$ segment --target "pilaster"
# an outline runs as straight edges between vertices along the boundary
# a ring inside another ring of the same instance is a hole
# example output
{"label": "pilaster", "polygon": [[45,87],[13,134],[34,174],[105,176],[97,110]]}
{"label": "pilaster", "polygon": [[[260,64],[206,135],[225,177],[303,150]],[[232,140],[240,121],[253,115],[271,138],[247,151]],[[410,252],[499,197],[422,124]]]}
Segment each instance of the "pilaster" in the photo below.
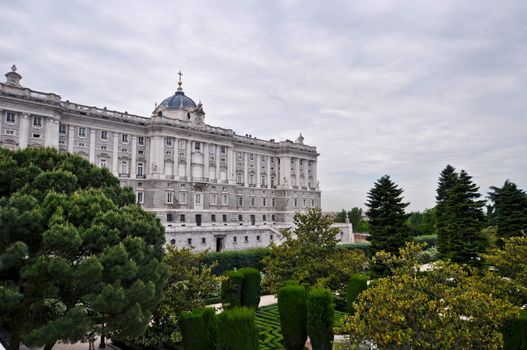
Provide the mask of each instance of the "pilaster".
{"label": "pilaster", "polygon": [[28,142],[29,122],[29,115],[25,113],[23,113],[20,119],[19,143],[19,147],[20,149],[24,149],[28,147]]}
{"label": "pilaster", "polygon": [[203,158],[204,164],[203,173],[203,177],[207,179],[209,178],[209,166],[210,156],[209,149],[209,145],[208,143],[204,143],[203,148],[204,157]]}
{"label": "pilaster", "polygon": [[247,187],[249,186],[248,179],[248,156],[247,152],[242,153],[244,154],[244,186]]}
{"label": "pilaster", "polygon": [[136,137],[135,135],[131,137],[131,159],[130,174],[130,178],[135,180],[137,172],[136,166],[137,150],[137,135]]}
{"label": "pilaster", "polygon": [[119,134],[115,131],[113,134],[113,142],[112,161],[112,171],[113,175],[117,176],[119,175],[118,162],[119,139]]}
{"label": "pilaster", "polygon": [[95,164],[95,146],[96,134],[96,130],[92,129],[90,131],[89,151],[89,159],[90,163]]}
{"label": "pilaster", "polygon": [[68,129],[68,152],[73,154],[74,150],[75,130],[74,126],[73,125],[72,127],[71,124]]}

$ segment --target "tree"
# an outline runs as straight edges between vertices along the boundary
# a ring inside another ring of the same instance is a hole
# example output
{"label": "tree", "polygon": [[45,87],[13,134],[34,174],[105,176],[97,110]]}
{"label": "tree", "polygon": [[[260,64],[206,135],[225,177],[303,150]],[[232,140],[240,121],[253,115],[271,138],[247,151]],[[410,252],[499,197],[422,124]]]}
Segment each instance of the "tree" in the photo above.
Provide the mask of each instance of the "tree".
{"label": "tree", "polygon": [[161,262],[163,255],[164,229],[157,219],[134,204],[134,195],[130,190],[121,188],[117,179],[105,169],[99,169],[79,157],[62,154],[50,149],[28,149],[15,152],[0,149],[0,169],[4,177],[0,182],[0,301],[0,324],[10,332],[10,349],[17,349],[21,340],[29,344],[44,345],[49,350],[58,339],[77,341],[91,330],[97,330],[104,335],[140,335],[148,325],[152,311],[161,299],[165,276]]}
{"label": "tree", "polygon": [[410,228],[410,235],[413,236],[418,236],[423,234],[421,230],[421,226],[423,222],[424,218],[424,214],[418,211],[416,212],[412,212],[410,213],[407,221],[408,225]]}
{"label": "tree", "polygon": [[360,220],[355,229],[355,226],[353,229],[354,232],[365,233],[369,232],[369,226],[368,221],[364,220]]}
{"label": "tree", "polygon": [[335,215],[335,217],[334,222],[339,223],[344,223],[346,220],[347,215],[347,211],[344,209],[343,209]]}
{"label": "tree", "polygon": [[449,245],[449,236],[446,231],[446,220],[444,216],[446,216],[446,203],[450,192],[457,182],[458,180],[458,175],[455,170],[451,165],[447,165],[444,170],[440,174],[438,185],[436,199],[436,213],[437,221],[436,226],[438,238],[437,243],[437,247],[439,255],[442,258],[448,255]]}
{"label": "tree", "polygon": [[264,279],[263,283],[271,293],[276,293],[286,280],[294,280],[311,285],[321,284],[328,287],[334,291],[343,290],[352,274],[357,272],[365,267],[366,261],[363,252],[355,250],[342,250],[337,247],[337,236],[339,230],[331,227],[332,221],[331,217],[323,214],[319,208],[314,208],[305,213],[297,212],[294,217],[295,232],[287,230],[283,232],[283,240],[280,245],[270,244],[271,254],[264,258]]}
{"label": "tree", "polygon": [[348,216],[351,224],[354,231],[358,227],[359,223],[362,219],[362,209],[357,207],[353,207],[348,213]]}
{"label": "tree", "polygon": [[493,202],[493,206],[497,229],[497,233],[500,238],[505,238],[520,235],[523,230],[527,231],[527,194],[513,183],[507,180],[501,188],[495,187],[491,187],[491,192],[489,192],[489,199]]}
{"label": "tree", "polygon": [[485,217],[482,209],[484,205],[484,201],[479,200],[478,188],[472,181],[470,176],[462,169],[456,183],[450,191],[445,204],[445,209],[442,215],[444,230],[448,243],[446,252],[444,250],[444,257],[448,258],[457,263],[466,263],[478,265],[481,263],[480,254],[485,251],[488,245],[488,241],[482,231],[485,221]]}
{"label": "tree", "polygon": [[[367,214],[369,218],[369,231],[370,235],[368,239],[371,243],[370,249],[371,255],[382,250],[393,253],[398,251],[409,238],[409,228],[406,222],[408,215],[404,212],[409,203],[403,203],[402,194],[403,190],[399,188],[393,183],[387,174],[379,179],[368,193],[368,201],[366,204],[368,208]],[[380,273],[381,268],[377,266]]]}
{"label": "tree", "polygon": [[437,222],[437,216],[436,212],[437,212],[435,208],[431,208],[433,209],[426,209],[423,213],[423,218],[422,222],[420,226],[420,230],[422,235],[432,235],[437,234],[436,228]]}
{"label": "tree", "polygon": [[432,270],[424,273],[417,273],[418,257],[423,246],[411,244],[402,248],[399,257],[386,252],[381,257],[392,270],[392,276],[379,279],[374,286],[361,293],[356,303],[356,313],[346,319],[344,328],[350,335],[351,345],[356,346],[363,341],[371,341],[380,349],[500,349],[502,345],[500,330],[507,320],[517,315],[519,309],[509,301],[492,292],[494,285],[487,284],[478,271],[469,267],[463,267],[452,263],[438,262]]}
{"label": "tree", "polygon": [[168,279],[164,292],[164,298],[153,313],[153,318],[144,336],[137,338],[130,338],[122,339],[125,343],[138,345],[142,348],[154,349],[169,346],[175,346],[182,338],[178,322],[182,313],[206,306],[207,299],[219,293],[219,288],[224,277],[215,276],[212,271],[217,263],[209,264],[204,263],[207,252],[195,253],[189,248],[177,249],[168,245],[164,263],[168,268]]}

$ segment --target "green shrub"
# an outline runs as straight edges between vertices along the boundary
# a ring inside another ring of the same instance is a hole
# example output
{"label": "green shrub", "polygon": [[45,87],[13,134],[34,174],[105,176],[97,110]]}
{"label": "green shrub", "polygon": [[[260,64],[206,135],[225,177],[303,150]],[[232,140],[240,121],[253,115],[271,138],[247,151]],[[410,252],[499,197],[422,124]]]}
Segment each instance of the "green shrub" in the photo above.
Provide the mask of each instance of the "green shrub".
{"label": "green shrub", "polygon": [[347,300],[348,312],[352,314],[354,313],[353,303],[354,303],[357,297],[362,291],[366,290],[368,286],[367,281],[368,283],[368,276],[364,274],[357,273],[357,274],[352,275],[348,283],[347,288],[347,296],[346,294]]}
{"label": "green shrub", "polygon": [[278,290],[278,305],[281,329],[284,341],[285,350],[303,350],[307,337],[306,323],[307,317],[307,309],[306,302],[307,296],[305,287],[298,284],[294,285],[285,283],[287,284]]}
{"label": "green shrub", "polygon": [[333,329],[334,307],[332,292],[328,289],[324,288],[314,288],[309,291],[307,298],[307,331],[310,338],[313,350],[331,350],[333,341]]}
{"label": "green shrub", "polygon": [[261,261],[264,257],[270,254],[270,249],[266,248],[259,248],[255,249],[251,249],[239,251],[215,252],[207,254],[204,259],[204,263],[211,265],[214,262],[218,262],[217,266],[214,267],[213,272],[216,275],[223,275],[226,271],[248,267],[252,267],[258,269],[260,272],[263,268]]}
{"label": "green shrub", "polygon": [[255,322],[255,312],[253,309],[245,308],[233,308],[233,309],[225,311],[217,316],[218,322],[217,350],[251,350],[258,349],[258,334]]}
{"label": "green shrub", "polygon": [[213,308],[200,308],[189,312],[185,312],[181,314],[179,323],[183,339],[183,345],[185,350],[205,350],[214,349],[216,342],[217,333],[218,329],[215,311]]}
{"label": "green shrub", "polygon": [[254,308],[258,307],[260,300],[260,296],[261,276],[259,270],[252,268],[243,268],[238,271],[244,275],[241,292],[241,306]]}
{"label": "green shrub", "polygon": [[244,276],[241,272],[237,271],[228,271],[224,274],[227,277],[222,286],[222,291],[223,307],[224,309],[236,307],[241,305],[241,293]]}
{"label": "green shrub", "polygon": [[362,250],[367,257],[369,257],[369,251],[370,243],[368,242],[363,242],[359,243],[350,243],[340,244],[339,243],[338,248],[348,250],[354,250],[352,249]]}
{"label": "green shrub", "polygon": [[437,235],[435,234],[431,234],[433,235],[425,235],[415,236],[413,237],[413,241],[417,243],[426,243],[428,244],[428,248],[437,246],[436,245],[437,239]]}
{"label": "green shrub", "polygon": [[508,321],[506,325],[503,333],[504,343],[504,350],[522,350],[527,349],[527,310],[523,310],[520,314],[518,318]]}

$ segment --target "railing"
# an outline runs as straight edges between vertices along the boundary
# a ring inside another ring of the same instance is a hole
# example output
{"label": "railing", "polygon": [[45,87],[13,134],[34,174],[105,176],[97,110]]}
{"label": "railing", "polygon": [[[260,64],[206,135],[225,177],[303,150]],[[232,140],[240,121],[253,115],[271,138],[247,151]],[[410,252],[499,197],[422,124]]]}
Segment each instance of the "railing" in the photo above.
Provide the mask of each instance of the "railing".
{"label": "railing", "polygon": [[136,178],[141,179],[145,179],[145,175],[143,174],[136,174]]}
{"label": "railing", "polygon": [[129,178],[130,176],[130,174],[124,173],[119,173],[119,177]]}
{"label": "railing", "polygon": [[192,177],[192,181],[201,182],[208,182],[208,178],[200,177]]}

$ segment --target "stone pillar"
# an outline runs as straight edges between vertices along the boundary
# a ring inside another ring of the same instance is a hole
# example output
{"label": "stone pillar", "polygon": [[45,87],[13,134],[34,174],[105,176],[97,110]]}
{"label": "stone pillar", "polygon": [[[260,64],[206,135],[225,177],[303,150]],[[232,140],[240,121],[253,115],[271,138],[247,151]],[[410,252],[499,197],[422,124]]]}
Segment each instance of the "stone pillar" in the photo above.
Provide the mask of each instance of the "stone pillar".
{"label": "stone pillar", "polygon": [[19,149],[24,149],[28,147],[28,142],[29,122],[29,115],[25,113],[21,115],[20,122],[19,143]]}
{"label": "stone pillar", "polygon": [[45,142],[45,146],[48,147],[52,147],[56,149],[60,148],[59,147],[59,121],[52,118],[47,118],[46,121]]}
{"label": "stone pillar", "polygon": [[90,131],[89,158],[90,163],[95,164],[95,146],[96,134],[96,130],[92,129]]}
{"label": "stone pillar", "polygon": [[209,145],[208,143],[204,143],[203,148],[204,157],[203,173],[203,177],[206,179],[210,178],[209,177],[209,164],[210,160]]}
{"label": "stone pillar", "polygon": [[[216,174],[216,180],[219,184],[220,180],[220,173],[221,161],[220,163],[221,155],[220,150],[221,146],[220,145],[216,145],[216,170],[215,168]],[[228,181],[228,175],[229,177],[228,170],[226,175]]]}
{"label": "stone pillar", "polygon": [[187,181],[190,181],[191,179],[191,162],[192,142],[189,140],[187,140],[186,147],[186,175]]}
{"label": "stone pillar", "polygon": [[303,162],[303,166],[304,182],[303,186],[309,189],[308,186],[309,179],[308,172],[308,159],[304,159]]}
{"label": "stone pillar", "polygon": [[113,175],[117,176],[119,175],[118,162],[119,141],[119,135],[116,131],[113,134],[113,144],[112,163],[112,171]]}
{"label": "stone pillar", "polygon": [[249,186],[248,179],[248,156],[247,152],[244,152],[244,160],[243,158],[244,164],[244,186],[247,187]]}
{"label": "stone pillar", "polygon": [[257,164],[256,165],[257,169],[256,170],[256,187],[259,188],[261,187],[261,180],[260,176],[261,170],[260,155],[257,154],[256,157]]}
{"label": "stone pillar", "polygon": [[74,151],[74,144],[75,130],[74,126],[72,126],[70,125],[68,129],[68,151],[69,153],[73,153]]}
{"label": "stone pillar", "polygon": [[313,182],[312,186],[317,190],[319,189],[318,183],[317,172],[317,161],[315,160],[316,161],[312,161],[312,174]]}
{"label": "stone pillar", "polygon": [[299,189],[300,187],[300,158],[296,158],[295,163],[295,169],[296,185]]}
{"label": "stone pillar", "polygon": [[268,188],[271,188],[271,157],[269,156],[267,156],[267,184]]}
{"label": "stone pillar", "polygon": [[281,156],[280,159],[280,184],[281,188],[291,188],[291,170],[290,157],[286,156]]}
{"label": "stone pillar", "polygon": [[130,178],[135,180],[137,172],[136,166],[137,146],[137,138],[136,136],[132,136],[131,141],[131,159],[130,174]]}
{"label": "stone pillar", "polygon": [[173,172],[174,176],[174,179],[179,179],[179,139],[174,137],[174,141],[173,139],[174,145],[174,149],[173,160],[174,168]]}
{"label": "stone pillar", "polygon": [[235,153],[234,148],[229,147],[228,152],[228,160],[227,162],[228,166],[227,175],[228,179],[228,183],[232,184],[236,184],[236,157]]}

